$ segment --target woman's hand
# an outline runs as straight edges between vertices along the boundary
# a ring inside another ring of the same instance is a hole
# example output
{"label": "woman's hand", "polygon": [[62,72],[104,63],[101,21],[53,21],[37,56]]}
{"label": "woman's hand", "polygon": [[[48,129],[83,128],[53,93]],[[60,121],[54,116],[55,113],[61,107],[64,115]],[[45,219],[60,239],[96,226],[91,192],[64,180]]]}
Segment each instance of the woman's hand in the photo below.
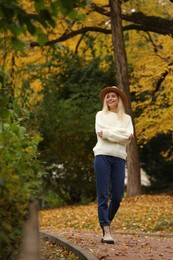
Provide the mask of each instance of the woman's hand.
{"label": "woman's hand", "polygon": [[129,140],[132,140],[134,137],[132,133],[129,137]]}
{"label": "woman's hand", "polygon": [[103,135],[103,131],[102,130],[98,132],[98,136],[102,138]]}

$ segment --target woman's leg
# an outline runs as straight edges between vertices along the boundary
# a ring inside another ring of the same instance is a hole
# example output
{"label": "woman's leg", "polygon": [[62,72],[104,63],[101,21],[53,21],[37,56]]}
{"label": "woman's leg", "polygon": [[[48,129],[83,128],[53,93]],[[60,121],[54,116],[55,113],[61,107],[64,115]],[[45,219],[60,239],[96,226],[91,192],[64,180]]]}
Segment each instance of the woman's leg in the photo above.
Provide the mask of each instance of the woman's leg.
{"label": "woman's leg", "polygon": [[110,225],[110,222],[108,216],[108,205],[109,185],[111,169],[111,166],[108,158],[110,158],[108,156],[104,155],[99,155],[95,157],[94,164],[94,168],[96,179],[97,196],[98,202],[98,212],[99,222],[101,227]]}
{"label": "woman's leg", "polygon": [[120,203],[122,200],[124,192],[124,188],[125,170],[125,160],[115,157],[114,156],[114,160],[112,162],[111,181],[111,186],[110,201],[108,211],[108,216],[110,221],[112,221],[120,206]]}

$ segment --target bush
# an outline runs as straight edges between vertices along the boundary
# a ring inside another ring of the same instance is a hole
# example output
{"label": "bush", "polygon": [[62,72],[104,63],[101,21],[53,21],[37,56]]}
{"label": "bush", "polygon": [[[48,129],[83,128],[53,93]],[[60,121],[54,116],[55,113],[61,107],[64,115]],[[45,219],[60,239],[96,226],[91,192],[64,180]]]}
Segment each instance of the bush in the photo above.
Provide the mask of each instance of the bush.
{"label": "bush", "polygon": [[172,145],[172,135],[170,134],[163,134],[156,137],[151,140],[146,144],[145,144],[141,150],[141,156],[142,166],[148,175],[151,182],[151,189],[164,189],[173,186],[173,176],[172,171],[173,167],[172,148],[171,143]]}
{"label": "bush", "polygon": [[1,232],[0,241],[0,254],[2,259],[10,259],[13,252],[19,248],[21,239],[21,233],[23,224],[27,217],[29,200],[36,196],[39,189],[40,181],[39,183],[38,173],[41,168],[36,158],[37,156],[37,146],[40,140],[40,136],[28,133],[25,127],[20,124],[21,118],[19,119],[13,110],[8,109],[1,106],[0,109],[0,228]]}
{"label": "bush", "polygon": [[[35,109],[33,117],[36,118],[37,126],[43,137],[43,142],[40,143],[39,148],[41,152],[41,159],[49,169],[48,173],[44,178],[43,184],[47,185],[47,189],[54,190],[65,203],[70,204],[82,203],[88,201],[96,199],[95,182],[95,178],[93,164],[94,155],[92,150],[96,142],[96,136],[94,126],[96,112],[101,109],[102,104],[99,99],[99,91],[108,84],[112,85],[110,81],[114,82],[114,68],[112,59],[108,67],[102,68],[102,60],[94,58],[90,62],[69,51],[63,55],[56,51],[52,57],[52,66],[56,66],[56,71],[51,73],[48,77],[41,79],[44,86],[42,92],[43,98]],[[56,171],[56,175],[52,179],[52,171]]]}

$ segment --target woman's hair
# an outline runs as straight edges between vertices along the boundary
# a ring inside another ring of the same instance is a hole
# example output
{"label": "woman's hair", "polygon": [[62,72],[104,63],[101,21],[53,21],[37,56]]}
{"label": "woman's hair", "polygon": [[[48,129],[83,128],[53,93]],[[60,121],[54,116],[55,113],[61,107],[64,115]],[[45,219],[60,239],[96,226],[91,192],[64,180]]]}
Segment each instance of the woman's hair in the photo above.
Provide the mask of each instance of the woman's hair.
{"label": "woman's hair", "polygon": [[[117,93],[118,99],[118,103],[116,112],[118,116],[119,119],[123,119],[124,115],[126,114],[125,112],[125,108],[121,98]],[[109,110],[109,106],[108,108],[107,101],[106,103],[108,93],[107,93],[104,98],[103,105],[103,109],[101,109],[105,112],[108,112]]]}

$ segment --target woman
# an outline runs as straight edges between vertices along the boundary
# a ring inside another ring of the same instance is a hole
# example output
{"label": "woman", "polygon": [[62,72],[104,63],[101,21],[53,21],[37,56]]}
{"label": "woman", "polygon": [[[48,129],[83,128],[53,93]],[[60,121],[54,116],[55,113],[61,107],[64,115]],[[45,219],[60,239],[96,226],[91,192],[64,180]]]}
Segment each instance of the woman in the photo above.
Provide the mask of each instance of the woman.
{"label": "woman", "polygon": [[[103,109],[96,114],[95,128],[97,136],[97,144],[93,149],[95,157],[94,162],[94,169],[96,177],[96,183],[98,202],[98,216],[100,225],[103,231],[103,236],[101,240],[102,243],[115,244],[110,232],[110,224],[119,208],[123,196],[124,190],[125,166],[125,162],[127,154],[126,151],[126,145],[130,142],[133,137],[133,127],[131,117],[125,113],[125,108],[129,102],[125,93],[116,86],[104,88],[100,93],[100,98],[103,103]],[[109,192],[110,194],[110,201],[108,205]]]}

